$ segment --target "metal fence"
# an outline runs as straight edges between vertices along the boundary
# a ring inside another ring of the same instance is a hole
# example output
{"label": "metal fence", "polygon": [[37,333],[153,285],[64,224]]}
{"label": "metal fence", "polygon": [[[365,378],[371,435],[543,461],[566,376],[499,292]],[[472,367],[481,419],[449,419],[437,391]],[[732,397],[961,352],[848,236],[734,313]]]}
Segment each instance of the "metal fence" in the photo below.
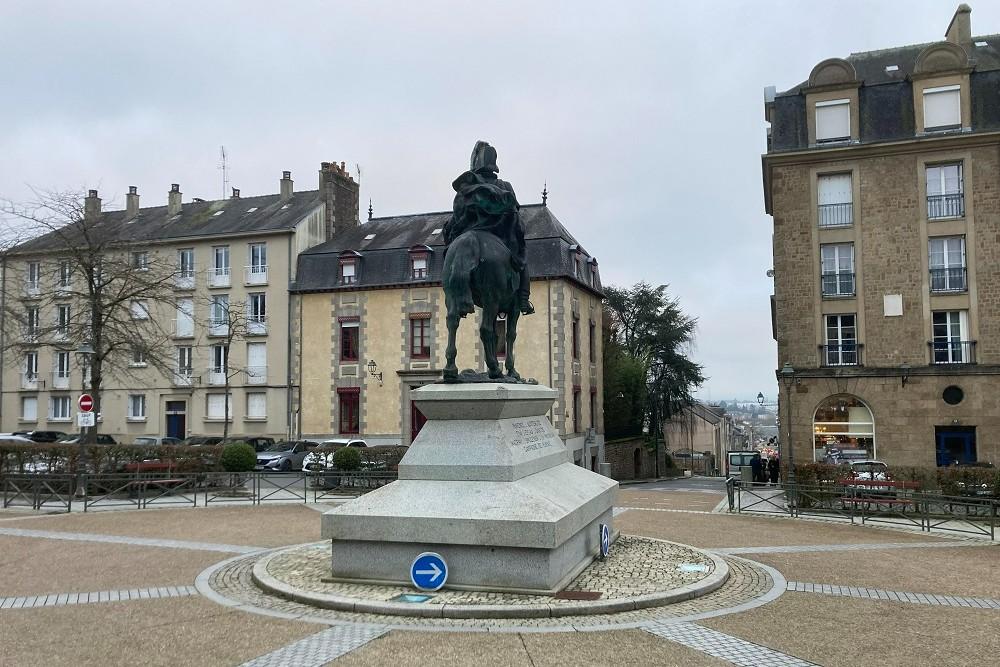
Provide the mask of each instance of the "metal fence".
{"label": "metal fence", "polygon": [[980,535],[995,540],[1000,520],[1000,499],[989,496],[952,496],[922,492],[911,488],[886,485],[870,482],[862,485],[842,484],[764,486],[745,483],[732,477],[726,481],[729,512],[797,517],[808,516],[846,520],[852,523],[912,526],[928,532],[932,530]]}
{"label": "metal fence", "polygon": [[107,509],[143,509],[153,507],[192,507],[228,504],[312,503],[360,495],[398,479],[397,472],[387,470],[361,470],[357,471],[329,471],[319,474],[300,472],[266,472],[232,473],[216,472],[184,473],[40,474],[0,474],[0,492],[4,508],[23,507],[39,510],[72,512],[74,505],[84,511]]}

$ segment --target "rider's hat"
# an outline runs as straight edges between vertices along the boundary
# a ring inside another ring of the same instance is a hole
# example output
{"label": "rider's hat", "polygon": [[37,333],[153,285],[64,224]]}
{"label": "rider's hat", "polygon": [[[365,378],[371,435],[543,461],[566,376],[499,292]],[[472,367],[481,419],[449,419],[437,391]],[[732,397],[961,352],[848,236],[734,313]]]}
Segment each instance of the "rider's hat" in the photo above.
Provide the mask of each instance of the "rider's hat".
{"label": "rider's hat", "polygon": [[499,172],[499,168],[497,165],[497,151],[487,142],[479,140],[476,144],[473,150],[470,163],[470,171],[476,172],[481,171],[487,171],[495,173]]}

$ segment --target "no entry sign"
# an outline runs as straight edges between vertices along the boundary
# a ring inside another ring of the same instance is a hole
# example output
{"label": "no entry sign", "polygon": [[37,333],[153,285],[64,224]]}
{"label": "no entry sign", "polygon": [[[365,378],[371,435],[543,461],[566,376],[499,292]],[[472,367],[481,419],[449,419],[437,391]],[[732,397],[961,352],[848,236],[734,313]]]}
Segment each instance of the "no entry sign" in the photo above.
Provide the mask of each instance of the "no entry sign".
{"label": "no entry sign", "polygon": [[82,394],[78,399],[78,406],[81,411],[86,412],[91,412],[94,407],[94,401],[92,396],[88,394]]}

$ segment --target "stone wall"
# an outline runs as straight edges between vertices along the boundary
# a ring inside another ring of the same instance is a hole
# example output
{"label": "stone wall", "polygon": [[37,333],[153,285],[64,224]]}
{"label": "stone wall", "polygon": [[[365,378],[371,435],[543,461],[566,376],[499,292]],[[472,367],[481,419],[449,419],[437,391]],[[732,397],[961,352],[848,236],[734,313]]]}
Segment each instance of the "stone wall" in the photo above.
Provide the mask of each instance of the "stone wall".
{"label": "stone wall", "polygon": [[[616,480],[626,480],[654,478],[656,470],[654,453],[647,448],[644,439],[632,439],[605,443],[605,453],[606,461],[611,464],[611,477]],[[660,471],[662,475],[666,468],[666,461],[665,448],[660,447]]]}

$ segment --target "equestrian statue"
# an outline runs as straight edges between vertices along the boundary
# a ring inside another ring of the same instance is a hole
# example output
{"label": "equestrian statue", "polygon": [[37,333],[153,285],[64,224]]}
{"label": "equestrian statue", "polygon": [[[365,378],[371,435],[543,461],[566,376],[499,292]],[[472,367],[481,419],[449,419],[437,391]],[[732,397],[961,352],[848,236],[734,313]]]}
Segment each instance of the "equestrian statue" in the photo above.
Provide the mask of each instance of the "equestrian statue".
{"label": "equestrian statue", "polygon": [[[476,305],[481,308],[480,335],[490,380],[522,381],[515,368],[514,344],[519,316],[535,312],[528,298],[530,288],[523,227],[515,194],[509,182],[498,179],[497,151],[485,141],[478,141],[473,150],[470,167],[451,184],[456,192],[452,216],[444,228],[444,237],[447,245],[443,269],[443,286],[446,299],[448,336],[444,382],[475,381],[466,373],[459,374],[456,364],[456,335],[460,320],[474,311]],[[505,373],[498,363],[496,325],[498,317],[507,319]]]}

